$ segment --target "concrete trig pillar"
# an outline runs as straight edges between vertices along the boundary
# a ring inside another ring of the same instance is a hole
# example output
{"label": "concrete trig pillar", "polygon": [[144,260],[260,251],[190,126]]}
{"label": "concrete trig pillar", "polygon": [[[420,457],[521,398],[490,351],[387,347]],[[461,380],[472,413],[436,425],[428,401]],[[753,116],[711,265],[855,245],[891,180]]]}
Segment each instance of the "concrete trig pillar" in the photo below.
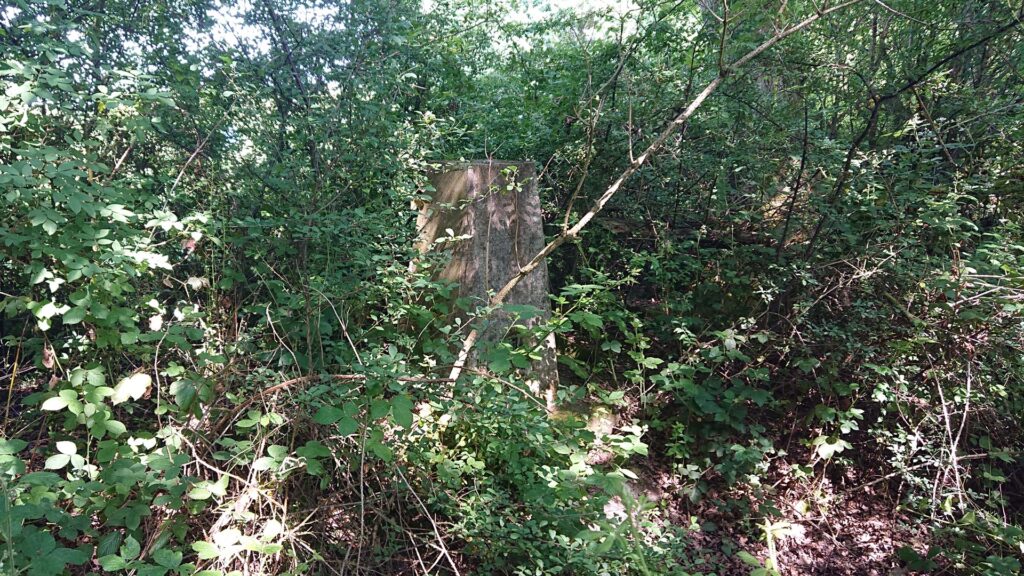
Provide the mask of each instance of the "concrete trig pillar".
{"label": "concrete trig pillar", "polygon": [[[420,233],[419,250],[445,250],[452,256],[437,277],[458,283],[458,296],[470,298],[482,305],[487,302],[489,293],[498,291],[545,246],[543,223],[537,186],[535,166],[532,162],[513,162],[486,160],[445,164],[429,176],[434,191],[430,202],[421,206],[417,222]],[[543,262],[510,292],[504,304],[532,306],[539,310],[539,316],[520,322],[531,327],[551,318],[547,264]],[[536,343],[541,359],[533,363],[527,375],[534,393],[543,396],[549,409],[554,409],[554,393],[558,383],[557,358],[554,334],[549,334],[542,343]],[[483,322],[480,337],[482,345],[502,339],[513,322],[509,312],[498,311]],[[449,229],[455,237],[465,236],[469,238],[435,245],[434,240],[449,235]]]}

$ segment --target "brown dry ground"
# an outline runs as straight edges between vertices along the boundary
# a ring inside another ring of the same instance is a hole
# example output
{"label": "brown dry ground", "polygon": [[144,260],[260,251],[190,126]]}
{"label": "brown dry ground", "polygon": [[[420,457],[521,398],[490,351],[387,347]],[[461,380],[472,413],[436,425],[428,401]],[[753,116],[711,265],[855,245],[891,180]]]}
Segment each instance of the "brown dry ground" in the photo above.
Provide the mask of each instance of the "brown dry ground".
{"label": "brown dry ground", "polygon": [[771,504],[782,514],[772,521],[787,523],[776,542],[779,565],[784,576],[901,576],[910,573],[902,567],[896,551],[904,545],[919,551],[927,550],[929,542],[927,531],[904,514],[897,505],[898,494],[888,492],[899,485],[881,482],[868,486],[852,472],[820,471],[814,476],[799,480],[790,477],[788,464],[777,460],[760,490],[748,488],[718,494],[712,493],[696,504],[690,501],[688,487],[657,461],[649,460],[636,468],[642,479],[634,489],[655,504],[663,521],[678,526],[695,528],[689,531],[688,563],[683,567],[694,574],[749,575],[752,569],[737,558],[736,551],[743,550],[762,560],[768,558],[768,548],[761,527],[749,520],[750,515],[724,502],[746,500],[751,510],[758,510],[758,505]]}

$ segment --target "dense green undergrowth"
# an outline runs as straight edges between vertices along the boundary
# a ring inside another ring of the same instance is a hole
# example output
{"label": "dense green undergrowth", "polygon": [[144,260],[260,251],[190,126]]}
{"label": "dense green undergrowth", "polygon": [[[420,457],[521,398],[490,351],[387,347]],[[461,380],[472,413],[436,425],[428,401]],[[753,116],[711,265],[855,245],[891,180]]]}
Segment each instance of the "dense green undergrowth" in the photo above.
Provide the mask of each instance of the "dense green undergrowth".
{"label": "dense green undergrowth", "polygon": [[[0,9],[0,317],[3,435],[0,445],[0,563],[5,574],[578,574],[803,573],[779,547],[792,523],[840,514],[827,485],[855,499],[869,486],[926,537],[894,540],[890,556],[843,569],[976,574],[1019,574],[1022,557],[1024,276],[1020,7],[1007,2],[906,2],[854,4],[787,38],[739,71],[725,68],[760,42],[817,11],[813,3],[645,3],[563,12],[481,2],[309,2],[266,0],[238,6],[204,1],[142,2],[17,1]],[[536,160],[549,237],[574,224],[615,178],[632,165],[640,167],[593,222],[549,257],[554,315],[531,330],[558,337],[562,383],[556,416],[529,390],[530,338],[517,333],[478,350],[478,366],[453,383],[446,377],[472,324],[452,318],[486,319],[493,306],[452,296],[454,287],[432,279],[441,257],[415,254],[414,200],[429,192],[426,174],[436,162],[463,156]],[[656,155],[637,156],[709,81],[727,79]],[[732,524],[707,556],[708,510]],[[644,489],[659,482],[668,495],[654,503]],[[610,427],[593,423],[601,410],[615,414]]]}

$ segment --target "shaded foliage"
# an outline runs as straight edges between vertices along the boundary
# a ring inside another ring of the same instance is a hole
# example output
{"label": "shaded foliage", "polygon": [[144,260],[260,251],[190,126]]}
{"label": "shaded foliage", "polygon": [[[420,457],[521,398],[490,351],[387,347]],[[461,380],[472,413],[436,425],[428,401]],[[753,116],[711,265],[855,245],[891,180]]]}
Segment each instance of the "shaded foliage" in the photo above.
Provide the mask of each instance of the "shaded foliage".
{"label": "shaded foliage", "polygon": [[[791,36],[739,71],[724,66],[817,8],[811,3],[637,2],[624,9],[549,11],[516,3],[379,1],[99,2],[19,0],[0,12],[0,247],[0,370],[4,391],[0,565],[15,574],[135,571],[141,574],[290,573],[683,574],[743,568],[762,575],[785,569],[774,544],[784,525],[831,511],[819,488],[827,481],[847,492],[878,485],[929,535],[928,548],[904,541],[887,561],[909,570],[1017,574],[1022,546],[1022,306],[1021,172],[1024,113],[1019,6],[988,1],[860,3]],[[654,157],[647,159],[593,222],[549,258],[555,315],[536,331],[556,333],[561,354],[560,412],[550,416],[528,389],[529,339],[511,334],[454,383],[445,378],[469,326],[450,319],[490,313],[487,303],[453,299],[453,287],[433,278],[440,257],[414,254],[414,202],[430,192],[425,175],[438,161],[499,156],[536,161],[549,236],[573,224],[706,84],[721,76],[724,83]],[[708,501],[742,532],[765,537],[764,549],[724,549],[717,563],[697,559]],[[657,507],[640,494],[650,468],[671,479],[680,502]],[[807,508],[794,514],[784,505],[795,493]]]}

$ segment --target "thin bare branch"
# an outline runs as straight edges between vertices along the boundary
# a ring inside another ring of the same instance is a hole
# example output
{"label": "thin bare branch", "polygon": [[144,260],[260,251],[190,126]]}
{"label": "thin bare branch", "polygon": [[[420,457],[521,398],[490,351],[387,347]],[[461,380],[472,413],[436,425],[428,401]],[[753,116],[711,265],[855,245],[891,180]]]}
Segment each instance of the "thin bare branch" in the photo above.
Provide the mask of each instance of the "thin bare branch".
{"label": "thin bare branch", "polygon": [[[516,286],[542,263],[556,249],[569,240],[575,238],[621,189],[625,183],[663,147],[670,137],[683,127],[705,101],[725,80],[730,73],[742,67],[761,54],[787,37],[809,26],[823,17],[856,4],[862,0],[850,0],[827,9],[821,10],[792,26],[776,34],[721,71],[662,132],[597,199],[591,209],[572,227],[563,231],[552,240],[536,255],[489,300],[492,306],[501,305]],[[454,380],[458,378],[479,338],[479,331],[473,328],[466,338],[449,377]]]}

